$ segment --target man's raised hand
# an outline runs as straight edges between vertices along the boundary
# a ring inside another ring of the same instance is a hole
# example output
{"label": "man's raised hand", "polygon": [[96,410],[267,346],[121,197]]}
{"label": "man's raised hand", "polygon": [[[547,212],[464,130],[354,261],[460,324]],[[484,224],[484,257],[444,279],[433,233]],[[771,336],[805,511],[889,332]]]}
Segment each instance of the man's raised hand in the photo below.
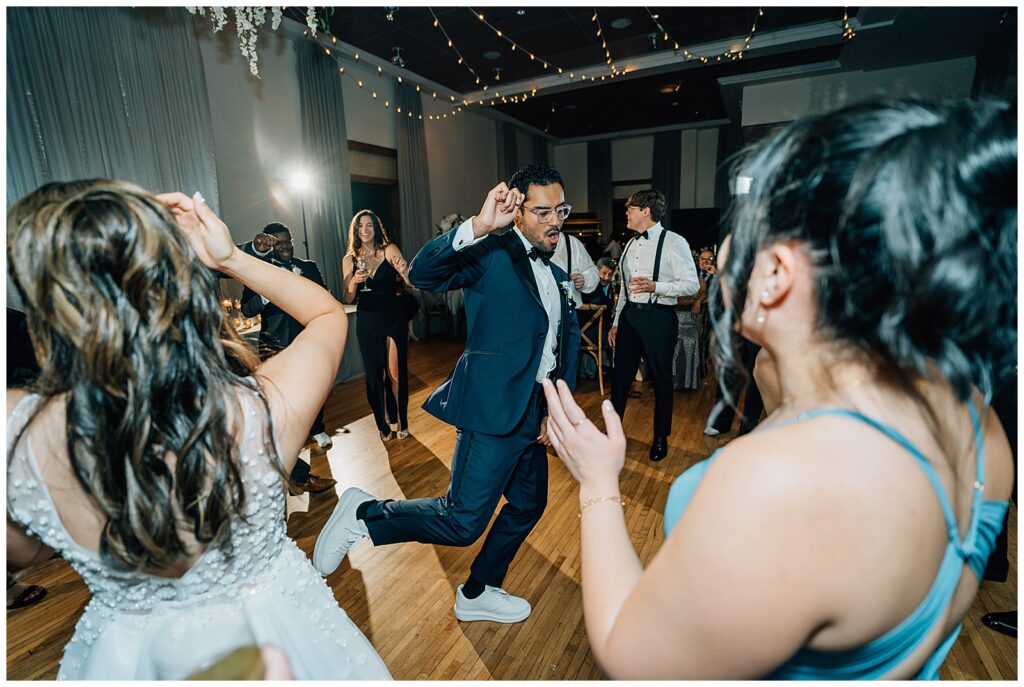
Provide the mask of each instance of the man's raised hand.
{"label": "man's raised hand", "polygon": [[489,192],[478,214],[472,218],[474,237],[479,238],[511,224],[516,211],[523,200],[523,195],[519,190],[514,188],[510,189],[505,182],[501,182]]}

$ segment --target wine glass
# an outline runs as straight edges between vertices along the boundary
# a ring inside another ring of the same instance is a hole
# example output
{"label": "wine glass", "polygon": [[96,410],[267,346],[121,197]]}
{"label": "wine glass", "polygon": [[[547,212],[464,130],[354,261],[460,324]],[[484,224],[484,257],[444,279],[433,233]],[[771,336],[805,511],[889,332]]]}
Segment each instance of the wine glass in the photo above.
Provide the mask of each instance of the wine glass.
{"label": "wine glass", "polygon": [[[364,274],[369,274],[368,263],[365,257],[356,257],[355,264],[359,273]],[[358,291],[367,292],[371,291],[364,280],[362,288]]]}

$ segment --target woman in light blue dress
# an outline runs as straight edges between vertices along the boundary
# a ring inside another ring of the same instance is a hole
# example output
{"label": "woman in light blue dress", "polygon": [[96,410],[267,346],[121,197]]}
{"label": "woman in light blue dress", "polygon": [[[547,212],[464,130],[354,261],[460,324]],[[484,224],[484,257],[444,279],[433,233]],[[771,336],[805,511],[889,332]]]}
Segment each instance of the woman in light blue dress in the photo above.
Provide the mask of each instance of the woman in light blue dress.
{"label": "woman in light blue dress", "polygon": [[[1009,503],[1014,469],[1007,436],[988,404],[1001,380],[1016,378],[1017,108],[998,102],[962,101],[933,105],[909,101],[864,103],[798,120],[746,152],[733,171],[747,180],[750,192],[736,197],[711,296],[719,372],[732,390],[741,336],[763,347],[777,370],[779,397],[765,404],[775,409],[757,428],[682,472],[663,503],[635,504],[618,489],[627,440],[611,404],[603,404],[604,433],[587,419],[564,385],[545,382],[551,442],[580,485],[583,602],[589,642],[601,667],[614,679],[934,679],[951,648],[974,599]],[[663,511],[665,540],[645,569],[634,548],[623,512],[644,507]]]}

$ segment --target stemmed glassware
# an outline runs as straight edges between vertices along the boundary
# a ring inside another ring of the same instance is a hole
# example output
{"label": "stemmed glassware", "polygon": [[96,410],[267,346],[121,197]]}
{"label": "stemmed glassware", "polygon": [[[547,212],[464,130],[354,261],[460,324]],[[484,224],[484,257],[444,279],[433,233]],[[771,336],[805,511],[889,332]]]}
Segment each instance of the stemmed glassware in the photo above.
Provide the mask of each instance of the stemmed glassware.
{"label": "stemmed glassware", "polygon": [[[368,263],[365,257],[355,257],[355,264],[358,271],[363,274],[369,274]],[[364,280],[362,289],[358,289],[363,292],[367,292],[371,291]]]}

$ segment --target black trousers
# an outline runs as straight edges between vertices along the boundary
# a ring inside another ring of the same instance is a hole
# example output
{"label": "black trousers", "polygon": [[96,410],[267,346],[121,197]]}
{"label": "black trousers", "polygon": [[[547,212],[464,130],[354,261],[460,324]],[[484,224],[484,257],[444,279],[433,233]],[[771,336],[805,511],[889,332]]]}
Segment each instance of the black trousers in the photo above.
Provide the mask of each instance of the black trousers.
{"label": "black trousers", "polygon": [[670,306],[646,307],[629,302],[620,315],[614,354],[614,370],[611,393],[612,403],[620,418],[624,416],[630,386],[638,370],[641,354],[646,358],[655,389],[654,437],[667,437],[671,431],[673,406],[672,358],[677,338],[677,319],[674,308]]}
{"label": "black trousers", "polygon": [[374,501],[364,509],[362,518],[375,545],[412,541],[462,547],[471,545],[483,534],[501,497],[507,500],[490,529],[479,553],[471,566],[471,576],[482,584],[500,586],[516,553],[542,515],[547,503],[548,466],[545,448],[537,442],[543,402],[542,386],[536,384],[522,419],[510,434],[498,436],[462,429],[457,430],[456,446],[451,468],[451,479],[446,495],[434,498]]}
{"label": "black trousers", "polygon": [[[743,408],[740,425],[739,436],[748,433],[759,423],[764,407],[762,396],[753,378],[753,371],[757,355],[761,347],[744,339],[741,344],[741,357],[750,380],[745,392]],[[722,387],[718,384],[716,394],[716,401],[708,420],[708,425],[722,433],[731,431],[735,416],[734,408],[726,402]]]}
{"label": "black trousers", "polygon": [[[296,462],[290,476],[292,480],[298,483],[304,483],[309,479],[310,471],[310,464],[300,458]],[[323,418],[325,409],[321,406],[308,435],[313,436],[325,431],[325,426]]]}

